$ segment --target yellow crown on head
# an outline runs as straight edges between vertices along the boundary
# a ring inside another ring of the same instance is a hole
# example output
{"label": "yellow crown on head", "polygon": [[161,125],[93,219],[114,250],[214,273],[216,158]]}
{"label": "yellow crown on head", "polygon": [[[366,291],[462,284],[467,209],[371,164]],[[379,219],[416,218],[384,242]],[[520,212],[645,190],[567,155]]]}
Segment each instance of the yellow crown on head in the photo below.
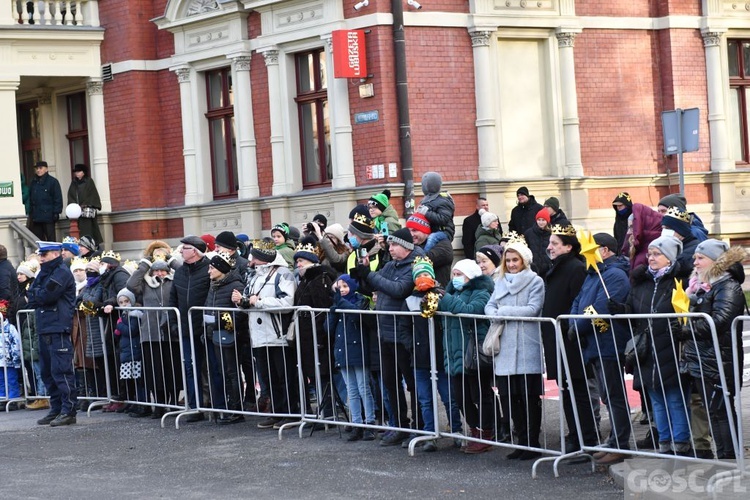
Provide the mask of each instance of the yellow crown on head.
{"label": "yellow crown on head", "polygon": [[432,266],[433,264],[432,260],[427,256],[418,256],[414,259],[413,263],[413,267],[418,265],[419,264],[428,264]]}
{"label": "yellow crown on head", "polygon": [[691,218],[690,214],[686,211],[681,211],[678,207],[669,207],[665,215],[682,221],[686,223],[691,223]]}
{"label": "yellow crown on head", "polygon": [[309,242],[304,244],[300,243],[299,243],[295,249],[295,253],[298,252],[306,252],[314,254],[317,254],[317,245],[316,245]]}
{"label": "yellow crown on head", "polygon": [[111,250],[105,252],[101,255],[101,259],[107,258],[111,258],[117,260],[118,262],[122,259],[121,258],[120,254],[115,252]]}
{"label": "yellow crown on head", "polygon": [[88,261],[89,263],[94,262],[99,263],[101,260],[101,256],[95,256],[97,257],[90,258]]}
{"label": "yellow crown on head", "polygon": [[72,268],[79,267],[83,267],[85,270],[85,267],[89,261],[84,257],[74,257],[71,259],[70,266]]}
{"label": "yellow crown on head", "polygon": [[571,236],[575,237],[577,233],[575,229],[572,225],[563,226],[559,224],[554,224],[556,225],[551,226],[550,231],[551,229],[551,234],[561,236]]}
{"label": "yellow crown on head", "polygon": [[261,239],[255,239],[251,241],[252,248],[263,250],[271,250],[275,249],[275,245],[273,241],[269,241]]}
{"label": "yellow crown on head", "polygon": [[231,256],[229,252],[225,251],[221,250],[223,251],[217,251],[216,250],[215,255],[219,257],[226,262],[231,266],[234,266],[235,262],[235,259]]}
{"label": "yellow crown on head", "polygon": [[356,213],[353,218],[353,222],[356,222],[363,225],[367,226],[371,228],[375,228],[375,224],[374,220],[364,215],[365,214]]}
{"label": "yellow crown on head", "polygon": [[521,234],[515,231],[510,231],[507,235],[507,243],[510,244],[517,243],[521,243],[525,245],[527,244],[526,241],[525,237]]}
{"label": "yellow crown on head", "polygon": [[128,259],[122,265],[122,267],[132,274],[138,267],[138,263],[135,261]]}
{"label": "yellow crown on head", "polygon": [[62,241],[62,243],[67,243],[78,244],[78,239],[72,236],[65,236]]}
{"label": "yellow crown on head", "polygon": [[628,202],[632,202],[631,196],[626,192],[621,192],[616,196],[616,200],[618,198],[623,198],[627,200]]}

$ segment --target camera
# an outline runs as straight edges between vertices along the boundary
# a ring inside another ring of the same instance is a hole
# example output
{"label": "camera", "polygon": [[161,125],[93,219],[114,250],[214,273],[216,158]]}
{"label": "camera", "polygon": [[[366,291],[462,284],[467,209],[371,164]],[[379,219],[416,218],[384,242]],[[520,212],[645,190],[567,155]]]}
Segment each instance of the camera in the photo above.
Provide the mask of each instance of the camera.
{"label": "camera", "polygon": [[365,248],[359,248],[356,250],[357,254],[358,260],[360,264],[367,264],[369,260],[368,255],[368,250]]}
{"label": "camera", "polygon": [[315,232],[312,221],[305,224],[305,229],[307,233],[309,233],[314,234]]}

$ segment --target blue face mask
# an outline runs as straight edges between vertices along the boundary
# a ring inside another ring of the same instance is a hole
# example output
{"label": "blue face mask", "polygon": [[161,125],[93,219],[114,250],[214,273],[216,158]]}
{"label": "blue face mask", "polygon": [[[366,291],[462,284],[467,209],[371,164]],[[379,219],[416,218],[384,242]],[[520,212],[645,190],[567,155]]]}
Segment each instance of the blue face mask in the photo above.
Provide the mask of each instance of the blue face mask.
{"label": "blue face mask", "polygon": [[359,248],[360,244],[360,243],[356,236],[350,235],[348,240],[350,245],[353,249]]}
{"label": "blue face mask", "polygon": [[631,209],[626,207],[620,210],[616,210],[619,215],[629,215],[631,210]]}
{"label": "blue face mask", "polygon": [[461,291],[465,284],[464,278],[462,277],[453,277],[452,279],[452,283],[455,289]]}

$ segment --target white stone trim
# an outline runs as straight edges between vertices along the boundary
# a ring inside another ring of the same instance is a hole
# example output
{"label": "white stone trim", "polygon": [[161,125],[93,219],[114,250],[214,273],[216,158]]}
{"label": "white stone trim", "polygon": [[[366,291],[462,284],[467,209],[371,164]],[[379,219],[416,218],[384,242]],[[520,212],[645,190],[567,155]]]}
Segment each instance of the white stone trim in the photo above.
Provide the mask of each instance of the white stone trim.
{"label": "white stone trim", "polygon": [[168,58],[153,60],[129,60],[111,63],[112,73],[114,75],[134,71],[161,71],[169,69],[174,63],[173,58]]}

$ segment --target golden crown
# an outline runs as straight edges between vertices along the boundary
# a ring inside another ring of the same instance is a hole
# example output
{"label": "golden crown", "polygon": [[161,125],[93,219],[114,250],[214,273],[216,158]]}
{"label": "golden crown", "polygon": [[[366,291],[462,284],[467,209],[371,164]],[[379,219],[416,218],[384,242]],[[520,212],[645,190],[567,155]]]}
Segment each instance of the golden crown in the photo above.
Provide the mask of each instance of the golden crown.
{"label": "golden crown", "polygon": [[368,217],[363,214],[358,213],[353,216],[353,221],[371,228],[375,228],[375,224],[374,220],[369,217]]}
{"label": "golden crown", "polygon": [[78,239],[72,236],[67,236],[63,238],[62,243],[69,243],[78,244]]}
{"label": "golden crown", "polygon": [[575,228],[571,225],[563,226],[559,224],[554,224],[556,225],[551,226],[551,234],[561,236],[571,236],[576,237],[576,232]]}
{"label": "golden crown", "polygon": [[105,252],[101,255],[101,259],[107,258],[111,258],[117,260],[118,262],[122,259],[121,258],[120,254],[115,252],[111,250]]}
{"label": "golden crown", "polygon": [[302,243],[298,244],[296,248],[295,249],[295,253],[298,252],[306,252],[314,254],[317,254],[317,245],[309,242],[303,245]]}
{"label": "golden crown", "polygon": [[221,329],[231,332],[235,331],[234,330],[234,326],[232,317],[227,311],[220,316],[223,325]]}
{"label": "golden crown", "polygon": [[508,244],[517,243],[521,243],[525,245],[527,244],[526,241],[525,237],[521,234],[515,231],[510,231],[506,236],[508,240],[507,242]]}
{"label": "golden crown", "polygon": [[419,264],[427,264],[431,266],[434,264],[428,256],[418,256],[414,259],[413,263],[413,267],[418,265]]}
{"label": "golden crown", "polygon": [[260,250],[271,250],[275,248],[275,244],[271,241],[260,239],[255,239],[251,241],[252,248]]}
{"label": "golden crown", "polygon": [[217,251],[216,250],[215,255],[219,257],[226,262],[231,266],[234,266],[235,262],[235,259],[231,256],[229,252],[225,251]]}
{"label": "golden crown", "polygon": [[681,211],[678,207],[669,207],[665,215],[682,221],[689,224],[691,223],[691,218],[690,214],[686,211],[685,212]]}
{"label": "golden crown", "polygon": [[632,202],[631,197],[628,192],[621,192],[615,197],[618,198],[623,198],[627,200],[628,202]]}
{"label": "golden crown", "polygon": [[[71,268],[75,267],[79,267],[83,266],[84,270],[89,260],[83,257],[73,257],[71,260]],[[33,271],[35,270],[31,267],[28,267]]]}
{"label": "golden crown", "polygon": [[132,274],[138,267],[138,263],[135,261],[128,259],[122,265],[122,267],[129,271]]}

